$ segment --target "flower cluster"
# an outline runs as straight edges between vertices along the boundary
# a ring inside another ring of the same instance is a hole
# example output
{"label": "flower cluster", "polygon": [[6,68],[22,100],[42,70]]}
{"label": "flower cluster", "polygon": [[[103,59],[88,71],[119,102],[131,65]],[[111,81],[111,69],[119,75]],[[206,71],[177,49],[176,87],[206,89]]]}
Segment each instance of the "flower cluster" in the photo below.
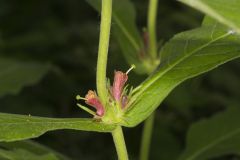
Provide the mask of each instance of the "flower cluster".
{"label": "flower cluster", "polygon": [[[123,110],[126,106],[128,102],[128,96],[126,92],[124,91],[125,87],[125,85],[128,79],[128,75],[129,71],[136,67],[134,66],[133,66],[125,73],[121,71],[115,71],[114,74],[114,78],[113,85],[109,87],[110,99],[110,100],[116,102],[114,103],[120,105]],[[79,96],[77,96],[77,100],[81,99],[85,100],[85,103],[92,107],[96,109],[96,112],[94,112],[83,106],[79,104],[77,105],[80,107],[91,114],[92,114],[97,117],[103,117],[106,111],[106,110],[105,106],[101,103],[100,99],[97,95],[95,91],[89,90],[85,97],[86,98],[83,98]]]}

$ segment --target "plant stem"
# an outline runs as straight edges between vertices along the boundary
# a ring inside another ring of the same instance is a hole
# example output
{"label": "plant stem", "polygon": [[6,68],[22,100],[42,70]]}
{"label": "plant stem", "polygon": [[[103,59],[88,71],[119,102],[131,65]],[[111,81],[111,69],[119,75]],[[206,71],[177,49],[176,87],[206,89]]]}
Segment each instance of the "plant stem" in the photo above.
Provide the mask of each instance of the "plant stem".
{"label": "plant stem", "polygon": [[128,155],[125,142],[122,130],[122,128],[123,127],[119,126],[113,131],[112,130],[112,134],[115,146],[117,151],[118,159],[119,160],[128,160]]}
{"label": "plant stem", "polygon": [[152,134],[153,130],[154,120],[155,115],[156,114],[152,113],[149,118],[145,121],[143,131],[142,139],[141,143],[140,156],[140,160],[147,160],[149,156],[150,147]]}
{"label": "plant stem", "polygon": [[[157,44],[156,27],[156,23],[158,4],[158,0],[151,0],[149,1],[148,16],[148,24],[149,42],[149,53],[151,56],[154,61],[157,57]],[[145,120],[144,125],[142,137],[141,141],[140,156],[140,160],[147,160],[149,156],[150,147],[152,134],[153,130],[154,121],[155,113],[153,112],[148,119]]]}
{"label": "plant stem", "polygon": [[157,57],[157,46],[156,25],[157,12],[158,0],[151,0],[149,1],[148,16],[148,25],[149,41],[149,53],[153,59],[156,59]]}
{"label": "plant stem", "polygon": [[99,47],[98,52],[97,71],[96,76],[97,91],[99,96],[101,100],[104,105],[106,104],[107,96],[106,78],[107,61],[108,55],[109,42],[110,34],[111,23],[112,9],[112,0],[102,0],[101,19],[100,30]]}
{"label": "plant stem", "polygon": [[[102,0],[101,19],[100,31],[99,48],[98,52],[97,73],[97,88],[98,94],[101,100],[104,105],[106,104],[107,96],[108,93],[106,85],[106,77],[107,61],[109,44],[110,32],[111,25],[112,7],[112,0]],[[123,134],[121,126],[118,126],[112,133],[113,138],[116,148],[119,160],[128,160],[128,156],[125,143]]]}

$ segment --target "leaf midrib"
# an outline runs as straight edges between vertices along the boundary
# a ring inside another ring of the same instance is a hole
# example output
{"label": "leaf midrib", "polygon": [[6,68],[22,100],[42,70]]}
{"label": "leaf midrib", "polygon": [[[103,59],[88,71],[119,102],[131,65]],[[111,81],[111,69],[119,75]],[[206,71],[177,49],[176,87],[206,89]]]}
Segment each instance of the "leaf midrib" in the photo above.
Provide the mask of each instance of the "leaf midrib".
{"label": "leaf midrib", "polygon": [[[150,86],[154,83],[161,77],[162,77],[170,71],[170,70],[183,61],[187,58],[191,56],[195,53],[208,46],[212,43],[217,41],[228,36],[228,35],[232,35],[230,34],[232,33],[228,32],[227,33],[222,35],[222,36],[217,37],[216,39],[212,40],[205,44],[197,48],[191,52],[191,53],[184,56],[171,65],[165,70],[164,71],[159,73],[160,74],[153,77],[150,82],[146,82],[146,84],[143,84],[141,87],[140,91],[133,96],[132,99],[132,104],[130,101],[129,106],[131,106],[132,105],[139,95],[140,95]],[[131,110],[132,107],[127,107]]]}
{"label": "leaf midrib", "polygon": [[40,121],[38,122],[34,121],[36,122],[28,121],[30,122],[25,121],[27,122],[12,122],[14,123],[9,122],[5,123],[4,121],[1,125],[0,123],[0,126],[11,125],[26,124],[37,124],[41,123],[48,124],[56,123],[57,124],[61,124],[63,123],[69,125],[69,124],[82,123],[88,123],[96,125],[108,125],[104,123],[95,123],[91,121],[83,121],[69,122],[68,121],[64,122],[53,122],[55,121],[51,122],[40,122]]}

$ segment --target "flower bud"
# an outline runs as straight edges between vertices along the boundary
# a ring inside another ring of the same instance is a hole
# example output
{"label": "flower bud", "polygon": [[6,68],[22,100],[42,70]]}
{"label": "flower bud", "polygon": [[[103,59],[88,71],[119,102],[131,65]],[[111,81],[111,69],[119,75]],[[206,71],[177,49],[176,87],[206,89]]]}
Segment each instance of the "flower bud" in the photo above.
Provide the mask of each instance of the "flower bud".
{"label": "flower bud", "polygon": [[122,95],[121,105],[122,103],[122,108],[125,108],[126,104],[127,106],[128,100],[128,98],[125,94],[123,97]]}

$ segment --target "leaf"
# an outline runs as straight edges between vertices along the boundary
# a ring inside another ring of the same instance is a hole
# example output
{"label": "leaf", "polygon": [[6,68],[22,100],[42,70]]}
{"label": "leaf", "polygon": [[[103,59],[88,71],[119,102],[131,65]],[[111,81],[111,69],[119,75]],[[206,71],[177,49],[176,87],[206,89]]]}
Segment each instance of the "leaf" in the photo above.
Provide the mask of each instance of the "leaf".
{"label": "leaf", "polygon": [[[114,0],[113,3],[113,9],[112,13],[113,23],[112,27],[114,36],[119,44],[123,54],[128,62],[129,64],[133,64],[137,66],[136,67],[135,71],[141,74],[147,73],[146,68],[146,67],[140,59],[139,54],[144,51],[143,50],[143,46],[142,41],[135,23],[136,15],[134,5],[129,1],[131,0]],[[99,12],[101,11],[101,0],[85,0]]]}
{"label": "leaf", "polygon": [[240,0],[180,0],[180,2],[182,2],[192,7],[197,9],[210,16],[222,23],[232,28],[239,33],[240,33],[240,21],[239,16]]}
{"label": "leaf", "polygon": [[3,158],[9,160],[38,160],[59,160],[54,154],[50,153],[41,155],[35,154],[23,149],[16,149],[10,150],[0,149],[0,158]]}
{"label": "leaf", "polygon": [[67,129],[82,130],[86,131],[107,132],[111,132],[115,127],[115,125],[106,124],[101,122],[98,122],[92,119],[80,118],[48,118],[29,116],[10,114],[0,113],[0,141],[5,141],[7,142],[20,140],[38,137],[48,131],[50,131],[62,129]]}
{"label": "leaf", "polygon": [[70,159],[57,152],[49,148],[38,143],[33,141],[28,140],[26,141],[9,142],[1,142],[0,144],[0,148],[5,148],[3,149],[7,150],[22,149],[27,151],[33,154],[38,155],[54,154],[58,159],[63,160],[68,160]]}
{"label": "leaf", "polygon": [[11,59],[1,58],[0,61],[0,97],[4,96],[8,94],[17,94],[23,87],[32,85],[38,82],[48,71],[50,67],[50,65],[31,62],[22,62],[15,60]]}
{"label": "leaf", "polygon": [[180,158],[180,160],[199,160],[211,158],[217,156],[221,156],[226,154],[230,154],[239,153],[240,143],[240,127],[239,123],[240,119],[240,109],[234,107],[228,109],[228,110],[217,115],[209,119],[203,120],[192,125],[188,131],[187,140],[187,146],[185,151]]}
{"label": "leaf", "polygon": [[147,118],[176,86],[185,80],[206,72],[216,67],[240,56],[240,36],[230,31],[225,27],[216,22],[214,25],[205,25],[199,28],[184,32],[176,35],[163,47],[160,54],[161,56],[162,62],[157,71],[141,84],[135,95],[131,98],[123,121],[123,125],[130,127],[137,125]]}

